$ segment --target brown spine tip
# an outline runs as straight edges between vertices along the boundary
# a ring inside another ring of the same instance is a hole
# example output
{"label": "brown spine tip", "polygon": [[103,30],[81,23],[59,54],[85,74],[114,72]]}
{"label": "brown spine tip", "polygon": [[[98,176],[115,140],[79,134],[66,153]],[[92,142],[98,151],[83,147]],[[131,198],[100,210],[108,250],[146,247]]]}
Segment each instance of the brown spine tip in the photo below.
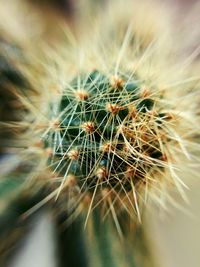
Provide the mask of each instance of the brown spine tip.
{"label": "brown spine tip", "polygon": [[105,142],[107,143],[103,143],[100,147],[99,150],[104,153],[110,153],[110,152],[115,150],[115,149],[114,145],[110,142]]}
{"label": "brown spine tip", "polygon": [[97,169],[96,174],[97,178],[101,180],[106,180],[106,179],[108,176],[108,172],[106,168],[105,167],[101,167]]}
{"label": "brown spine tip", "polygon": [[78,101],[85,101],[89,98],[89,94],[86,90],[82,89],[79,89],[74,92],[75,97],[77,100]]}
{"label": "brown spine tip", "polygon": [[60,125],[60,121],[57,119],[53,119],[50,123],[51,128],[55,129],[55,130],[59,129]]}
{"label": "brown spine tip", "polygon": [[41,140],[36,141],[33,145],[33,147],[38,148],[42,148],[40,149],[44,148],[44,142]]}
{"label": "brown spine tip", "polygon": [[129,180],[130,179],[132,179],[135,175],[135,169],[132,167],[128,166],[124,174],[125,178]]}
{"label": "brown spine tip", "polygon": [[168,155],[164,154],[161,156],[161,160],[167,162],[168,160],[167,156]]}
{"label": "brown spine tip", "polygon": [[106,201],[110,201],[113,197],[114,199],[114,193],[112,189],[107,188],[103,188],[101,191],[101,195],[103,200]]}
{"label": "brown spine tip", "polygon": [[83,197],[81,202],[79,203],[82,204],[83,208],[88,208],[92,200],[92,197],[90,193],[86,193]]}
{"label": "brown spine tip", "polygon": [[45,155],[49,157],[53,156],[53,152],[52,148],[49,147],[44,150],[45,151]]}
{"label": "brown spine tip", "polygon": [[116,76],[111,76],[110,81],[111,86],[114,88],[119,89],[123,88],[124,81],[119,77],[115,75]]}
{"label": "brown spine tip", "polygon": [[86,133],[90,134],[94,132],[95,130],[95,126],[93,122],[89,121],[87,122],[86,122],[82,124],[82,128],[84,129]]}
{"label": "brown spine tip", "polygon": [[135,106],[134,105],[130,105],[128,108],[130,118],[135,119],[137,115],[137,110]]}
{"label": "brown spine tip", "polygon": [[114,115],[116,115],[119,111],[125,109],[123,107],[116,104],[111,103],[107,103],[106,108],[106,110]]}
{"label": "brown spine tip", "polygon": [[70,174],[68,175],[67,175],[65,183],[66,188],[67,187],[75,187],[77,184],[77,180],[76,176],[75,176],[71,174]]}
{"label": "brown spine tip", "polygon": [[142,89],[141,87],[141,96],[142,98],[146,98],[150,96],[150,91],[147,87],[143,87]]}
{"label": "brown spine tip", "polygon": [[68,158],[73,161],[78,160],[79,156],[79,151],[77,149],[74,149],[70,150],[67,154]]}

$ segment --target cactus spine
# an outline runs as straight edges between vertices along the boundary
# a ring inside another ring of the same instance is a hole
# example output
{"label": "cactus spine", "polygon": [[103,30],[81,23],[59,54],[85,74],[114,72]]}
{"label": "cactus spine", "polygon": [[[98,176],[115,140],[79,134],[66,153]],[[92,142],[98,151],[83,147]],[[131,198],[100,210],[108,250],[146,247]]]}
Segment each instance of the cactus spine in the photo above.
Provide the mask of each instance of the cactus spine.
{"label": "cactus spine", "polygon": [[[121,1],[110,1],[106,15],[99,11],[99,17],[91,16],[94,25],[81,25],[81,30],[88,29],[77,38],[68,29],[53,47],[39,39],[39,50],[36,44],[24,53],[27,57],[26,63],[22,66],[23,78],[28,81],[24,86],[13,71],[6,74],[6,80],[21,107],[17,113],[19,116],[16,121],[4,121],[2,125],[10,133],[16,132],[12,137],[11,152],[17,155],[19,162],[14,172],[15,177],[22,173],[23,181],[21,196],[13,202],[20,204],[15,214],[18,220],[24,219],[45,204],[52,209],[57,229],[62,228],[63,234],[58,234],[62,249],[60,255],[65,256],[63,251],[74,234],[73,224],[82,233],[82,225],[91,233],[84,243],[76,235],[72,247],[77,248],[77,244],[87,244],[92,249],[91,244],[96,237],[95,249],[100,251],[101,259],[99,265],[116,266],[118,261],[112,257],[111,244],[116,242],[119,234],[121,239],[118,249],[125,255],[126,266],[137,266],[137,251],[135,243],[130,236],[130,231],[140,243],[141,253],[149,253],[139,224],[143,221],[143,211],[150,199],[165,208],[167,200],[175,204],[168,193],[168,187],[177,188],[184,199],[186,186],[180,177],[185,170],[189,173],[191,159],[196,161],[198,126],[198,104],[196,100],[198,84],[198,77],[187,78],[187,73],[176,64],[176,47],[170,45],[172,41],[168,33],[169,25],[157,20],[147,30],[143,22],[145,6],[133,4],[127,0],[129,11]],[[104,233],[112,234],[116,228],[118,235],[108,238]],[[130,244],[135,244],[133,258]],[[5,61],[1,74],[5,76]],[[27,200],[28,204],[24,207],[21,203]],[[77,260],[72,257],[71,264]],[[135,10],[134,19],[131,10]],[[70,235],[66,229],[70,229]],[[129,244],[127,250],[125,244]],[[107,255],[104,260],[103,255]]]}

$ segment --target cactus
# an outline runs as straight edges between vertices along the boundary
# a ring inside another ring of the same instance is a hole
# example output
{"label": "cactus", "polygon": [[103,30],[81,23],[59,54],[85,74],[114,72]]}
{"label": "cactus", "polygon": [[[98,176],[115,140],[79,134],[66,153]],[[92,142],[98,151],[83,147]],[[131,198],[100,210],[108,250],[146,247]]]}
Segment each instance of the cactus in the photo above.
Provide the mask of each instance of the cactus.
{"label": "cactus", "polygon": [[176,141],[169,134],[167,127],[173,120],[170,112],[164,112],[167,108],[159,103],[162,99],[160,92],[156,95],[144,87],[141,80],[135,75],[131,76],[130,74],[108,77],[96,70],[89,74],[79,76],[72,81],[63,92],[58,112],[52,121],[48,130],[43,137],[44,146],[51,149],[49,161],[52,169],[57,175],[63,177],[58,188],[57,197],[65,186],[72,190],[77,206],[87,194],[91,195],[90,208],[108,205],[113,216],[126,210],[133,218],[136,214],[141,221],[139,207],[139,192],[141,187],[147,187],[165,176],[166,165],[168,164],[167,153],[168,146],[176,145]]}
{"label": "cactus", "polygon": [[[90,14],[94,24],[91,28],[85,23],[86,32],[77,38],[67,29],[63,36],[53,48],[39,39],[39,50],[36,44],[26,50],[22,45],[23,62],[20,61],[20,72],[13,68],[14,64],[1,59],[4,63],[0,78],[6,78],[6,84],[17,99],[20,109],[16,111],[12,120],[6,119],[2,123],[5,133],[2,139],[8,141],[3,149],[10,151],[7,144],[11,142],[11,152],[16,155],[19,161],[14,169],[4,175],[0,189],[5,194],[8,187],[9,197],[2,198],[6,203],[2,212],[1,223],[7,234],[0,232],[0,237],[3,241],[0,253],[3,259],[6,249],[26,232],[29,217],[42,207],[47,206],[52,212],[52,216],[58,235],[60,266],[87,266],[156,266],[146,238],[145,210],[152,207],[151,201],[166,208],[166,202],[177,205],[168,192],[170,188],[176,188],[185,200],[187,187],[181,178],[182,173],[191,171],[190,164],[191,160],[196,161],[198,126],[198,102],[195,98],[198,94],[198,78],[191,76],[177,65],[176,48],[170,44],[171,40],[168,34],[169,25],[162,20],[150,23],[151,27],[145,29],[143,22],[145,6],[129,2],[127,10],[120,1],[111,1],[106,13]],[[16,224],[10,226],[7,222],[16,219]],[[131,8],[135,8],[135,18],[132,18]],[[21,182],[13,185],[12,177]],[[18,223],[22,227],[19,236],[17,228]],[[76,255],[81,254],[82,263]]]}

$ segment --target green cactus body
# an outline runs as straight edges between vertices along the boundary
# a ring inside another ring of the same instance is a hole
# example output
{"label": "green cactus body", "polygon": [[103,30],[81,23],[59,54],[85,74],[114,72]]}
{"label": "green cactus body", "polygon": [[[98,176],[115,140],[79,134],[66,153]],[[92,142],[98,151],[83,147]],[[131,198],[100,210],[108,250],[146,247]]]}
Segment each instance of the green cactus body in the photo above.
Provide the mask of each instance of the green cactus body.
{"label": "green cactus body", "polygon": [[[200,162],[196,159],[199,152],[198,127],[199,123],[198,100],[194,98],[198,95],[199,81],[185,72],[185,68],[191,60],[178,64],[177,50],[171,37],[175,35],[168,31],[168,23],[162,14],[158,16],[157,4],[147,1],[122,1],[110,0],[106,9],[83,8],[84,17],[77,25],[77,36],[63,25],[64,34],[52,33],[59,39],[48,41],[43,37],[44,29],[40,29],[42,37],[33,37],[27,42],[19,35],[17,39],[22,39],[22,50],[7,47],[7,53],[13,57],[0,56],[0,80],[2,85],[0,115],[2,130],[0,137],[2,152],[17,155],[9,167],[0,184],[0,204],[2,208],[0,218],[1,232],[0,258],[7,257],[11,244],[18,241],[26,231],[29,216],[44,206],[51,210],[56,231],[60,262],[60,266],[156,266],[153,259],[150,264],[151,252],[144,234],[150,223],[145,223],[144,212],[148,199],[166,209],[166,203],[177,204],[167,191],[170,186],[175,187],[184,199],[186,186],[182,180],[182,174],[193,175]],[[22,30],[33,33],[24,23]],[[19,235],[16,228],[22,225]],[[8,223],[16,220],[16,224]]]}
{"label": "green cactus body", "polygon": [[96,70],[91,73],[74,79],[64,92],[61,100],[59,113],[52,129],[46,137],[44,141],[47,147],[51,147],[52,151],[52,155],[50,158],[50,164],[55,172],[59,173],[63,177],[61,183],[59,193],[65,184],[76,186],[81,201],[86,193],[93,195],[93,201],[95,205],[111,197],[119,207],[118,211],[124,208],[128,210],[127,204],[121,205],[119,200],[126,198],[129,194],[134,196],[131,205],[134,211],[139,214],[137,199],[135,188],[139,188],[141,184],[145,184],[147,180],[147,176],[154,172],[158,172],[162,173],[164,164],[166,158],[159,142],[159,135],[163,134],[164,130],[161,126],[163,121],[167,121],[168,117],[165,113],[161,113],[161,109],[154,99],[149,90],[143,89],[142,82],[137,79],[136,75],[127,79],[125,76],[114,76],[110,78]]}

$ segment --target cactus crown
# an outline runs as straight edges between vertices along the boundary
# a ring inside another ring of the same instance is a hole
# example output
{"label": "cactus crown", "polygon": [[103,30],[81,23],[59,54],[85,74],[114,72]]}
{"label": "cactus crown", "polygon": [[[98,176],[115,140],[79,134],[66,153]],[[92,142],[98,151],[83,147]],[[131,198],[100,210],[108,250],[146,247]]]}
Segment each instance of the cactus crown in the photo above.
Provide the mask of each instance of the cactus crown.
{"label": "cactus crown", "polygon": [[87,75],[82,75],[73,79],[64,91],[56,118],[53,122],[50,131],[44,137],[46,146],[51,148],[50,162],[54,172],[59,173],[62,177],[58,192],[58,195],[66,185],[71,188],[75,188],[80,202],[87,194],[93,195],[91,203],[95,206],[112,198],[112,202],[119,206],[118,211],[126,209],[128,211],[128,207],[125,203],[132,206],[135,212],[139,214],[137,199],[138,197],[137,190],[143,185],[148,186],[154,179],[154,174],[160,175],[164,175],[166,162],[166,158],[165,149],[169,140],[166,129],[163,125],[170,121],[170,115],[163,112],[158,100],[162,98],[161,94],[155,97],[153,93],[146,89],[136,75],[117,75],[109,77],[96,70]]}
{"label": "cactus crown", "polygon": [[[125,210],[131,215],[140,217],[140,203],[145,202],[150,188],[155,190],[156,194],[151,194],[157,202],[162,202],[165,197],[169,200],[165,187],[166,183],[175,185],[184,197],[184,184],[179,177],[178,170],[183,167],[182,154],[189,158],[192,154],[191,143],[187,139],[192,138],[196,130],[191,130],[191,124],[196,122],[196,105],[188,105],[192,96],[191,92],[193,84],[187,84],[187,80],[175,64],[176,60],[172,58],[175,50],[170,47],[171,40],[167,34],[161,35],[159,30],[149,35],[143,26],[143,13],[132,20],[132,12],[127,11],[127,16],[120,12],[123,2],[119,1],[118,5],[113,1],[104,18],[95,19],[94,25],[78,38],[66,30],[66,35],[58,46],[58,50],[46,45],[38,53],[37,46],[28,60],[30,64],[25,69],[25,73],[36,91],[19,97],[23,104],[29,111],[23,119],[28,123],[24,125],[23,134],[16,143],[24,148],[20,152],[30,165],[34,160],[31,176],[38,178],[52,175],[55,179],[49,179],[50,184],[55,183],[56,190],[51,196],[59,195],[68,191],[69,198],[67,205],[72,210],[86,201],[89,205],[89,212],[98,206],[102,207],[106,213],[113,213],[113,208],[118,215]],[[61,88],[59,101],[54,99],[57,88],[51,88],[52,83]],[[34,65],[35,50],[39,59],[39,67]],[[42,159],[42,164],[36,164]]]}

